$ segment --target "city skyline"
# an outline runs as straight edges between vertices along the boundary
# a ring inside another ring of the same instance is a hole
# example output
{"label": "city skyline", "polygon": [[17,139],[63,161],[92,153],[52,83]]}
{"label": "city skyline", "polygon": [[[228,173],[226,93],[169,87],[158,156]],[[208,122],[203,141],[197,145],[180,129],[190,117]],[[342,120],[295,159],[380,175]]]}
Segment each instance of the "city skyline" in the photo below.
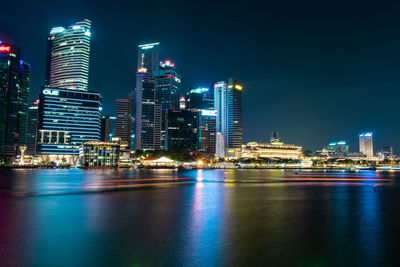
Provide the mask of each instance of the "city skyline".
{"label": "city skyline", "polygon": [[[279,29],[289,34],[285,37],[273,35],[259,39],[252,38],[241,31],[234,45],[224,46],[233,39],[224,34],[223,38],[216,35],[218,31],[232,32],[234,27],[219,25],[208,34],[202,33],[200,40],[191,35],[184,37],[188,40],[178,44],[180,33],[191,26],[194,31],[201,26],[189,19],[190,24],[162,32],[155,26],[161,19],[130,33],[127,29],[130,24],[119,24],[120,28],[111,34],[110,25],[100,20],[101,7],[96,7],[94,11],[89,11],[90,2],[73,15],[71,8],[66,8],[66,14],[61,17],[52,17],[42,11],[43,18],[33,22],[31,31],[40,38],[11,26],[13,19],[6,16],[4,23],[5,27],[0,39],[21,46],[23,58],[32,64],[31,93],[38,94],[38,86],[43,84],[44,70],[45,39],[51,28],[60,25],[70,25],[74,22],[87,18],[92,19],[93,27],[90,80],[90,90],[97,91],[104,95],[104,112],[113,115],[115,97],[125,97],[134,86],[135,74],[136,50],[137,44],[160,41],[163,45],[163,55],[177,64],[181,70],[184,89],[202,86],[212,87],[214,83],[227,77],[238,77],[247,89],[243,91],[244,141],[265,141],[273,129],[278,129],[284,142],[300,144],[306,149],[319,149],[331,140],[347,140],[351,151],[358,151],[358,135],[365,131],[372,131],[376,135],[374,140],[376,151],[385,145],[393,146],[396,154],[399,149],[396,139],[391,120],[384,117],[396,108],[394,100],[385,98],[383,91],[387,94],[397,94],[396,65],[395,40],[391,39],[394,32],[389,23],[391,13],[388,8],[380,11],[388,15],[386,20],[377,24],[368,18],[377,13],[371,4],[364,7],[368,11],[359,18],[361,22],[351,18],[351,11],[356,12],[356,6],[349,5],[346,10],[334,15],[338,8],[325,12],[326,17],[313,13],[316,8],[310,10],[308,14],[316,19],[309,26],[306,19],[293,14],[294,7],[288,7],[288,13],[294,15],[287,25],[269,24],[278,28],[274,31],[264,19],[258,28],[267,33],[275,33]],[[110,73],[110,77],[103,77],[101,69],[108,62],[122,62],[116,70],[125,76],[115,81],[116,73]],[[111,48],[122,53],[124,62],[108,58],[102,59]],[[290,30],[295,20],[300,20],[300,33],[318,33],[311,38],[306,34],[301,37]],[[114,38],[121,35],[120,42],[111,47],[105,37]],[[271,7],[279,12],[284,12],[284,6],[276,4]],[[380,43],[375,40],[380,38],[386,50],[373,48]],[[258,59],[253,59],[255,51],[249,51],[249,47],[257,51]],[[176,12],[192,8],[188,5],[180,8]],[[349,47],[344,48],[344,41],[351,41]],[[235,22],[231,21],[237,29],[244,30]],[[212,42],[213,38],[223,43],[217,45]],[[344,20],[332,22],[341,15]],[[253,20],[244,24],[248,26],[255,24]],[[243,64],[245,59],[251,58],[249,64]],[[235,13],[239,12],[237,8],[229,7]],[[279,50],[276,44],[285,44]],[[290,41],[301,41],[294,45]],[[321,25],[327,25],[322,32]],[[277,15],[267,14],[276,19]],[[354,38],[351,33],[359,33]],[[201,9],[199,13],[204,14],[205,10]],[[326,37],[330,33],[335,33],[330,37]],[[112,100],[111,94],[117,94]],[[259,117],[264,118],[260,124]]]}

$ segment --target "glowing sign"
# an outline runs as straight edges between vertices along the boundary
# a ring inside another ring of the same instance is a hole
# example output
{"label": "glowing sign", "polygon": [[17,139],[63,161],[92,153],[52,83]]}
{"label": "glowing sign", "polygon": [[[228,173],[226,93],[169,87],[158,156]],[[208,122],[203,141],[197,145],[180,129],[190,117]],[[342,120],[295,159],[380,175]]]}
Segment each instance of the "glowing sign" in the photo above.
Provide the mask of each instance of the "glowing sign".
{"label": "glowing sign", "polygon": [[346,145],[346,141],[340,141],[336,143],[339,145]]}
{"label": "glowing sign", "polygon": [[233,85],[229,85],[228,88],[233,88]]}
{"label": "glowing sign", "polygon": [[0,52],[10,52],[11,50],[11,46],[0,46]]}
{"label": "glowing sign", "polygon": [[44,89],[43,92],[44,95],[48,95],[57,96],[59,95],[59,91],[58,90]]}
{"label": "glowing sign", "polygon": [[60,27],[54,27],[56,28],[52,28],[52,31],[51,29],[50,34],[55,34],[60,33],[66,30],[64,29],[66,28]]}
{"label": "glowing sign", "polygon": [[161,61],[160,64],[161,67],[175,67],[175,63],[174,63],[169,60],[164,60],[166,61]]}
{"label": "glowing sign", "polygon": [[140,73],[147,73],[147,69],[145,68],[139,68],[138,71]]}
{"label": "glowing sign", "polygon": [[358,137],[372,137],[373,133],[372,132],[366,132],[368,133],[363,133]]}
{"label": "glowing sign", "polygon": [[201,113],[202,116],[217,116],[217,110],[202,110]]}
{"label": "glowing sign", "polygon": [[209,88],[198,88],[190,90],[190,93],[195,93],[199,94],[209,91]]}
{"label": "glowing sign", "polygon": [[239,90],[242,90],[242,86],[240,85],[235,85],[235,88]]}
{"label": "glowing sign", "polygon": [[88,29],[87,32],[86,30],[84,34],[89,37],[91,36],[91,33]]}
{"label": "glowing sign", "polygon": [[154,48],[154,46],[159,45],[159,43],[153,43],[149,44],[139,45],[139,48],[144,49],[144,50]]}
{"label": "glowing sign", "polygon": [[82,27],[78,25],[74,25],[72,28],[75,30],[77,30],[81,28]]}

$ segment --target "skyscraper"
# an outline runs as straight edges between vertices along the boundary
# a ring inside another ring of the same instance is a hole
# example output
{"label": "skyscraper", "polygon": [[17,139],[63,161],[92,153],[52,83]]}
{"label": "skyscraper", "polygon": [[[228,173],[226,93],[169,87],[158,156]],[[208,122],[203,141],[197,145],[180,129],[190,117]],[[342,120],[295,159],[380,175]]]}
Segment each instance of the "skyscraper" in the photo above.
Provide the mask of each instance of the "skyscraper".
{"label": "skyscraper", "polygon": [[[231,77],[227,83],[223,81],[217,82],[214,86],[214,105],[217,112],[216,124],[217,138],[216,149],[218,158],[225,158],[228,148],[231,154],[238,154],[243,142],[242,108],[242,98],[241,93],[243,88],[239,81]],[[222,149],[223,146],[226,149]]]}
{"label": "skyscraper", "polygon": [[212,91],[208,88],[204,87],[200,87],[200,88],[191,89],[187,94],[186,101],[186,107],[187,109],[198,110],[208,109],[212,110],[214,107],[214,101]]}
{"label": "skyscraper", "polygon": [[153,71],[153,75],[155,79],[156,85],[156,100],[158,104],[161,104],[163,110],[178,110],[179,108],[180,87],[181,81],[181,76],[177,70],[174,63],[169,60],[164,60],[166,61],[161,61],[159,67]]}
{"label": "skyscraper", "polygon": [[28,128],[26,142],[27,148],[26,153],[32,155],[36,154],[37,131],[38,122],[38,118],[39,100],[35,100],[37,101],[32,102],[29,107],[28,122]]}
{"label": "skyscraper", "polygon": [[85,20],[78,22],[73,25],[66,28],[62,27],[56,27],[52,29],[48,38],[47,47],[47,55],[46,70],[45,85],[49,87],[79,90],[88,90],[89,65],[91,26],[90,20],[85,19]]}
{"label": "skyscraper", "polygon": [[41,89],[39,107],[39,116],[37,146],[37,151],[44,155],[73,155],[77,156],[79,153],[79,146],[86,141],[99,141],[101,137],[101,103],[102,99],[100,94],[95,92],[53,88],[45,88]]}
{"label": "skyscraper", "polygon": [[217,114],[216,110],[202,110],[200,114],[199,133],[199,151],[203,153],[206,157],[215,158],[216,148],[216,120]]}
{"label": "skyscraper", "polygon": [[161,150],[161,129],[162,115],[161,104],[156,104],[155,85],[155,81],[153,77],[148,74],[146,68],[142,68],[137,71],[136,94],[136,103],[135,126],[135,150]]}
{"label": "skyscraper", "polygon": [[155,79],[155,85],[156,89],[155,91],[156,103],[161,105],[162,110],[161,133],[161,144],[164,149],[168,149],[168,142],[166,137],[168,125],[168,110],[178,110],[179,108],[180,85],[181,81],[181,77],[177,70],[175,64],[169,60],[164,60],[166,61],[161,61],[157,69],[153,71],[153,75]]}
{"label": "skyscraper", "polygon": [[198,136],[199,128],[198,130],[199,116],[199,112],[187,110],[168,110],[168,121],[167,138],[168,144],[166,148],[168,150],[174,150],[185,149],[190,151],[194,151],[198,149]]}
{"label": "skyscraper", "polygon": [[359,139],[360,153],[361,153],[368,157],[372,157],[374,156],[373,149],[373,133],[371,132],[367,132],[359,135]]}
{"label": "skyscraper", "polygon": [[227,128],[226,123],[227,117],[227,104],[226,100],[227,84],[225,81],[221,81],[214,84],[214,107],[217,112],[216,123],[216,130],[217,134],[216,141],[216,158],[225,158],[225,140]]}
{"label": "skyscraper", "polygon": [[146,69],[147,73],[149,76],[153,76],[153,71],[156,71],[159,65],[159,45],[160,43],[156,42],[158,43],[154,43],[139,45],[138,48],[138,60],[137,69]]}
{"label": "skyscraper", "polygon": [[18,145],[26,145],[26,139],[28,112],[28,101],[30,78],[30,65],[20,59],[20,49],[16,46],[0,42],[0,156],[5,157],[10,157],[14,155],[18,152]]}
{"label": "skyscraper", "polygon": [[230,149],[240,149],[243,143],[242,105],[242,86],[239,81],[233,78],[230,78],[228,83],[227,96],[227,117],[226,115],[227,121],[227,128],[226,143],[226,147]]}
{"label": "skyscraper", "polygon": [[115,132],[115,136],[113,137],[117,137],[121,139],[121,141],[127,142],[129,147],[131,135],[132,133],[132,102],[131,98],[127,97],[129,98],[120,98],[116,100],[116,115]]}

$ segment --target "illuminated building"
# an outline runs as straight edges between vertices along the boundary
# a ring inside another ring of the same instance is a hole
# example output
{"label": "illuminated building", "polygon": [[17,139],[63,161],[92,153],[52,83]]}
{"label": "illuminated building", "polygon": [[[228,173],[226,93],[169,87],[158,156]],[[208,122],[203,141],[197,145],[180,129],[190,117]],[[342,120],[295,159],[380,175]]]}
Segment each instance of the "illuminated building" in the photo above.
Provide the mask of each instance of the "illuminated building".
{"label": "illuminated building", "polygon": [[146,69],[147,73],[150,76],[148,77],[153,76],[153,71],[157,71],[160,62],[159,59],[159,45],[160,43],[156,42],[158,43],[152,43],[140,45],[138,47],[138,60],[137,69]]}
{"label": "illuminated building", "polygon": [[37,143],[37,151],[43,155],[79,155],[79,146],[86,141],[99,141],[101,137],[101,103],[102,99],[99,93],[86,91],[52,88],[42,88],[39,100],[39,120],[38,127],[39,131]]}
{"label": "illuminated building", "polygon": [[[234,151],[229,154],[233,155],[233,154],[237,155],[242,146],[243,138],[242,113],[242,91],[243,87],[239,81],[231,77],[227,83],[223,81],[217,82],[214,86],[214,104],[217,111],[217,116],[216,129],[220,137],[217,140],[217,158],[225,158],[227,150]],[[220,136],[224,137],[224,141],[225,151],[221,149],[222,144]]]}
{"label": "illuminated building", "polygon": [[192,89],[187,93],[186,100],[186,108],[189,109],[194,110],[213,109],[214,107],[214,102],[212,92],[209,88],[194,88],[196,89]]}
{"label": "illuminated building", "polygon": [[168,122],[167,120],[168,116],[168,110],[179,110],[179,101],[180,91],[181,77],[176,68],[174,63],[169,60],[165,60],[160,62],[159,67],[153,71],[153,75],[155,80],[155,91],[156,103],[161,105],[162,111],[161,134],[161,141],[163,149],[167,149],[167,141],[166,134]]}
{"label": "illuminated building", "polygon": [[61,88],[79,90],[88,90],[89,63],[90,47],[91,24],[90,20],[85,19],[85,20],[78,22],[73,25],[66,28],[62,27],[56,27],[52,29],[48,37],[47,50],[46,74],[45,83],[46,87]]}
{"label": "illuminated building", "polygon": [[129,148],[132,131],[132,102],[131,98],[127,97],[129,98],[122,98],[116,99],[116,111],[115,132],[115,136],[112,137],[117,137],[121,139],[121,141],[129,143],[128,148]]}
{"label": "illuminated building", "polygon": [[226,123],[227,118],[226,117],[227,114],[226,109],[227,104],[226,100],[227,84],[225,81],[221,81],[214,84],[214,107],[217,112],[216,123],[216,130],[217,134],[216,143],[216,158],[225,158],[225,140],[227,128]]}
{"label": "illuminated building", "polygon": [[38,121],[38,117],[39,101],[37,100],[33,102],[32,102],[30,106],[29,105],[28,118],[28,124],[27,139],[26,144],[27,148],[26,153],[30,155],[32,155],[36,154],[37,131]]}
{"label": "illuminated building", "polygon": [[168,144],[166,149],[169,150],[186,149],[190,151],[194,151],[198,149],[198,135],[199,131],[198,126],[199,116],[199,112],[187,110],[178,110],[180,111],[173,110],[169,110],[168,113],[168,117],[167,136]]}
{"label": "illuminated building", "polygon": [[200,121],[199,126],[199,151],[203,153],[208,157],[213,158],[215,157],[216,149],[216,120],[217,114],[216,110],[202,110],[199,117]]}
{"label": "illuminated building", "polygon": [[361,153],[367,157],[369,157],[369,158],[374,156],[373,149],[373,133],[371,132],[367,132],[359,135],[359,143],[360,153]]}
{"label": "illuminated building", "polygon": [[346,141],[339,141],[337,142],[333,142],[329,143],[327,147],[326,146],[327,150],[332,151],[332,153],[330,153],[330,156],[345,156],[347,155],[349,151],[349,147]]}
{"label": "illuminated building", "polygon": [[0,42],[0,157],[10,157],[15,156],[19,150],[18,146],[26,144],[26,140],[28,113],[28,98],[30,87],[30,65],[20,59],[20,49],[16,46]]}
{"label": "illuminated building", "polygon": [[135,126],[135,150],[161,150],[161,130],[162,114],[161,105],[156,103],[155,88],[155,82],[154,78],[148,75],[146,68],[142,68],[137,71],[136,90],[136,103]]}
{"label": "illuminated building", "polygon": [[80,148],[80,153],[81,163],[83,167],[90,168],[104,168],[117,167],[119,159],[120,151],[120,142],[105,142],[93,141],[89,141],[84,143]]}
{"label": "illuminated building", "polygon": [[162,62],[161,60],[160,65],[157,69],[153,71],[153,75],[155,79],[156,85],[156,100],[158,104],[161,104],[163,110],[178,110],[179,108],[180,87],[181,81],[181,76],[178,72],[173,62],[167,60]]}
{"label": "illuminated building", "polygon": [[227,95],[226,100],[227,98],[227,105],[226,109],[227,111],[226,122],[227,126],[226,137],[226,147],[229,149],[240,149],[243,143],[242,113],[242,86],[238,80],[230,78],[228,84]]}
{"label": "illuminated building", "polygon": [[241,155],[242,158],[251,158],[256,159],[260,158],[279,159],[301,159],[303,155],[302,152],[302,147],[294,145],[289,144],[285,144],[281,142],[265,143],[250,142],[242,146]]}
{"label": "illuminated building", "polygon": [[393,152],[393,147],[387,146],[386,146],[382,148],[381,151],[378,152],[379,158],[383,159],[387,159],[392,158],[394,157]]}

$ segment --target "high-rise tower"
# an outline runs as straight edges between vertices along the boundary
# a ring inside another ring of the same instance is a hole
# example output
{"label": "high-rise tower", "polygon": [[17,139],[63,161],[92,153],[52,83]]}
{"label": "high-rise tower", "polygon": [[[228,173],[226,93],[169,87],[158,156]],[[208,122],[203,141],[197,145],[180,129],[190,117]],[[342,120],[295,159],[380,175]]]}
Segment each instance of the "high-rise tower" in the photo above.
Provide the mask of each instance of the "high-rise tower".
{"label": "high-rise tower", "polygon": [[62,27],[56,27],[52,29],[48,38],[47,49],[46,76],[45,79],[45,85],[49,87],[79,90],[88,90],[89,65],[91,26],[90,20],[85,19],[85,20],[78,22],[73,25],[66,28]]}
{"label": "high-rise tower", "polygon": [[5,157],[10,157],[16,155],[18,151],[18,145],[26,145],[26,139],[28,112],[28,98],[30,86],[30,65],[20,59],[20,49],[16,46],[0,42],[0,156]]}
{"label": "high-rise tower", "polygon": [[361,153],[368,157],[373,157],[374,153],[373,152],[373,133],[371,132],[367,132],[359,135],[359,139],[360,153]]}
{"label": "high-rise tower", "polygon": [[226,156],[226,152],[229,151],[231,155],[237,155],[241,148],[243,141],[242,105],[242,86],[240,82],[234,78],[230,78],[227,84],[225,81],[217,82],[214,86],[214,105],[217,112],[216,127],[217,136],[216,141],[216,150],[218,159]]}

